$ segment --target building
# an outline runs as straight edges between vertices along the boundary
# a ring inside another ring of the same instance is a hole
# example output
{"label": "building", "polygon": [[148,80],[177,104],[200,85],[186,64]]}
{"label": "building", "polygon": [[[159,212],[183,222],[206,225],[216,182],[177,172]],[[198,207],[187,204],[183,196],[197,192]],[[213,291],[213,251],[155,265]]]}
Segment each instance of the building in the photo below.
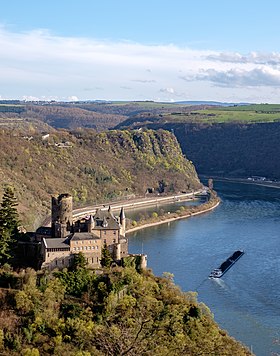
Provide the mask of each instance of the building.
{"label": "building", "polygon": [[82,252],[86,259],[89,267],[96,268],[101,266],[102,250],[105,246],[108,249],[114,261],[120,262],[122,258],[128,256],[128,241],[125,236],[126,226],[126,220],[123,207],[118,217],[114,216],[110,207],[107,209],[97,210],[95,214],[73,222],[72,196],[68,194],[62,194],[57,197],[52,197],[52,211],[51,228],[47,229],[38,229],[38,236],[35,238],[42,241],[41,246],[41,257],[42,263],[41,268],[48,268],[48,269],[69,267],[75,254]]}

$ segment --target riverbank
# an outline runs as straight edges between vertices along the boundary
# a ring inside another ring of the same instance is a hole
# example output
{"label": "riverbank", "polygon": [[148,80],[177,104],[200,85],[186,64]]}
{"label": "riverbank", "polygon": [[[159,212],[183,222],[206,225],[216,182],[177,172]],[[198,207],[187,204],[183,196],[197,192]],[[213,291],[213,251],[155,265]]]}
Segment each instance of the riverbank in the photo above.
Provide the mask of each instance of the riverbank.
{"label": "riverbank", "polygon": [[221,201],[219,197],[217,196],[215,192],[211,192],[208,201],[198,206],[184,208],[184,209],[172,214],[168,213],[161,216],[148,219],[140,223],[140,225],[127,229],[126,234],[130,233],[146,228],[154,226],[172,222],[177,220],[184,219],[209,212],[215,209],[219,205]]}
{"label": "riverbank", "polygon": [[137,207],[154,206],[171,202],[186,201],[190,201],[195,199],[196,195],[203,194],[205,189],[202,189],[194,192],[182,193],[174,195],[161,196],[145,197],[127,200],[115,202],[110,203],[106,205],[104,204],[100,204],[97,206],[87,207],[75,209],[73,212],[73,218],[76,219],[96,212],[97,209],[103,210],[108,209],[108,206],[110,206],[112,210],[118,210],[122,208],[127,209],[132,209]]}
{"label": "riverbank", "polygon": [[[211,177],[214,181],[223,181],[237,183],[254,185],[258,185],[268,187],[280,189],[280,182],[264,181],[254,180],[250,180],[246,178],[237,178],[225,177],[211,176]],[[210,177],[202,175],[204,176],[199,176],[203,179],[207,179]]]}

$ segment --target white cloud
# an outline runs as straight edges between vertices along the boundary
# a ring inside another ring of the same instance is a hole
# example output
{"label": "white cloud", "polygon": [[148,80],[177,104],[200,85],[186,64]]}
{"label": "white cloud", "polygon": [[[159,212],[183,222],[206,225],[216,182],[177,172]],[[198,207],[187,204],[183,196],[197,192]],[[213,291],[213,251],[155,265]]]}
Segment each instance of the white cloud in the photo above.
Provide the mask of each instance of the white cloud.
{"label": "white cloud", "polygon": [[68,99],[68,101],[73,101],[71,102],[75,101],[78,101],[79,100],[77,96],[71,95],[73,96],[69,96]]}
{"label": "white cloud", "polygon": [[259,67],[251,70],[245,70],[236,68],[226,71],[219,71],[215,69],[210,69],[202,71],[194,77],[183,77],[186,81],[195,80],[209,81],[219,86],[228,87],[259,87],[264,86],[273,87],[275,86],[280,87],[280,71],[270,68],[263,67]]}
{"label": "white cloud", "polygon": [[260,64],[274,66],[279,66],[280,64],[280,53],[274,53],[276,52],[268,53],[264,53],[252,52],[246,55],[243,55],[239,53],[235,53],[226,52],[222,53],[217,53],[209,55],[205,58],[211,61],[217,61],[227,63],[245,63]]}
{"label": "white cloud", "polygon": [[160,92],[164,93],[173,94],[175,93],[175,90],[174,89],[169,87],[170,88],[164,88],[160,89]]}
{"label": "white cloud", "polygon": [[115,100],[119,99],[130,100],[157,100],[160,92],[163,100],[170,100],[175,98],[179,100],[217,100],[226,101],[233,97],[231,89],[236,88],[234,96],[238,102],[244,99],[260,97],[261,102],[263,98],[270,97],[271,101],[277,101],[279,92],[271,89],[280,87],[280,53],[263,53],[253,52],[248,54],[221,52],[209,50],[193,50],[189,48],[182,48],[171,45],[147,45],[129,42],[119,42],[115,43],[84,38],[58,37],[45,30],[40,30],[23,33],[12,33],[0,25],[0,76],[1,80],[0,87],[2,98],[24,98],[72,100],[99,99]]}

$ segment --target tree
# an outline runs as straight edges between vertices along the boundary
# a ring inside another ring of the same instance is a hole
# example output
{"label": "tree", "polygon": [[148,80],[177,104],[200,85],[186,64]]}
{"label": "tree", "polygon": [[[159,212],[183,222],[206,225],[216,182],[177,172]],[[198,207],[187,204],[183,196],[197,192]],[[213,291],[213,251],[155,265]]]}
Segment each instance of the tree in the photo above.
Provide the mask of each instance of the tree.
{"label": "tree", "polygon": [[106,244],[104,244],[104,247],[102,249],[101,266],[104,267],[110,267],[110,266],[113,261],[113,260]]}
{"label": "tree", "polygon": [[87,264],[86,258],[82,252],[78,252],[80,253],[74,255],[73,263],[72,268],[75,271],[81,269],[85,269]]}
{"label": "tree", "polygon": [[0,209],[0,263],[2,264],[8,261],[12,256],[13,249],[15,241],[19,234],[18,228],[19,224],[19,221],[17,209],[17,200],[15,196],[13,187],[7,185],[4,189],[4,193],[1,204]]}

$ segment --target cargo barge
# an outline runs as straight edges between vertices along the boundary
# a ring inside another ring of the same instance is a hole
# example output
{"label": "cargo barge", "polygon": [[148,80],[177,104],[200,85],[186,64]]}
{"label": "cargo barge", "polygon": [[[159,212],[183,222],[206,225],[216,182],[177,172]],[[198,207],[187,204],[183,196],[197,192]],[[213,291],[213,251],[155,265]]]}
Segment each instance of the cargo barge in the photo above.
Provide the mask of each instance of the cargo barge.
{"label": "cargo barge", "polygon": [[245,252],[242,250],[237,250],[225,261],[216,269],[215,269],[210,273],[209,278],[219,278],[223,276],[243,255]]}

